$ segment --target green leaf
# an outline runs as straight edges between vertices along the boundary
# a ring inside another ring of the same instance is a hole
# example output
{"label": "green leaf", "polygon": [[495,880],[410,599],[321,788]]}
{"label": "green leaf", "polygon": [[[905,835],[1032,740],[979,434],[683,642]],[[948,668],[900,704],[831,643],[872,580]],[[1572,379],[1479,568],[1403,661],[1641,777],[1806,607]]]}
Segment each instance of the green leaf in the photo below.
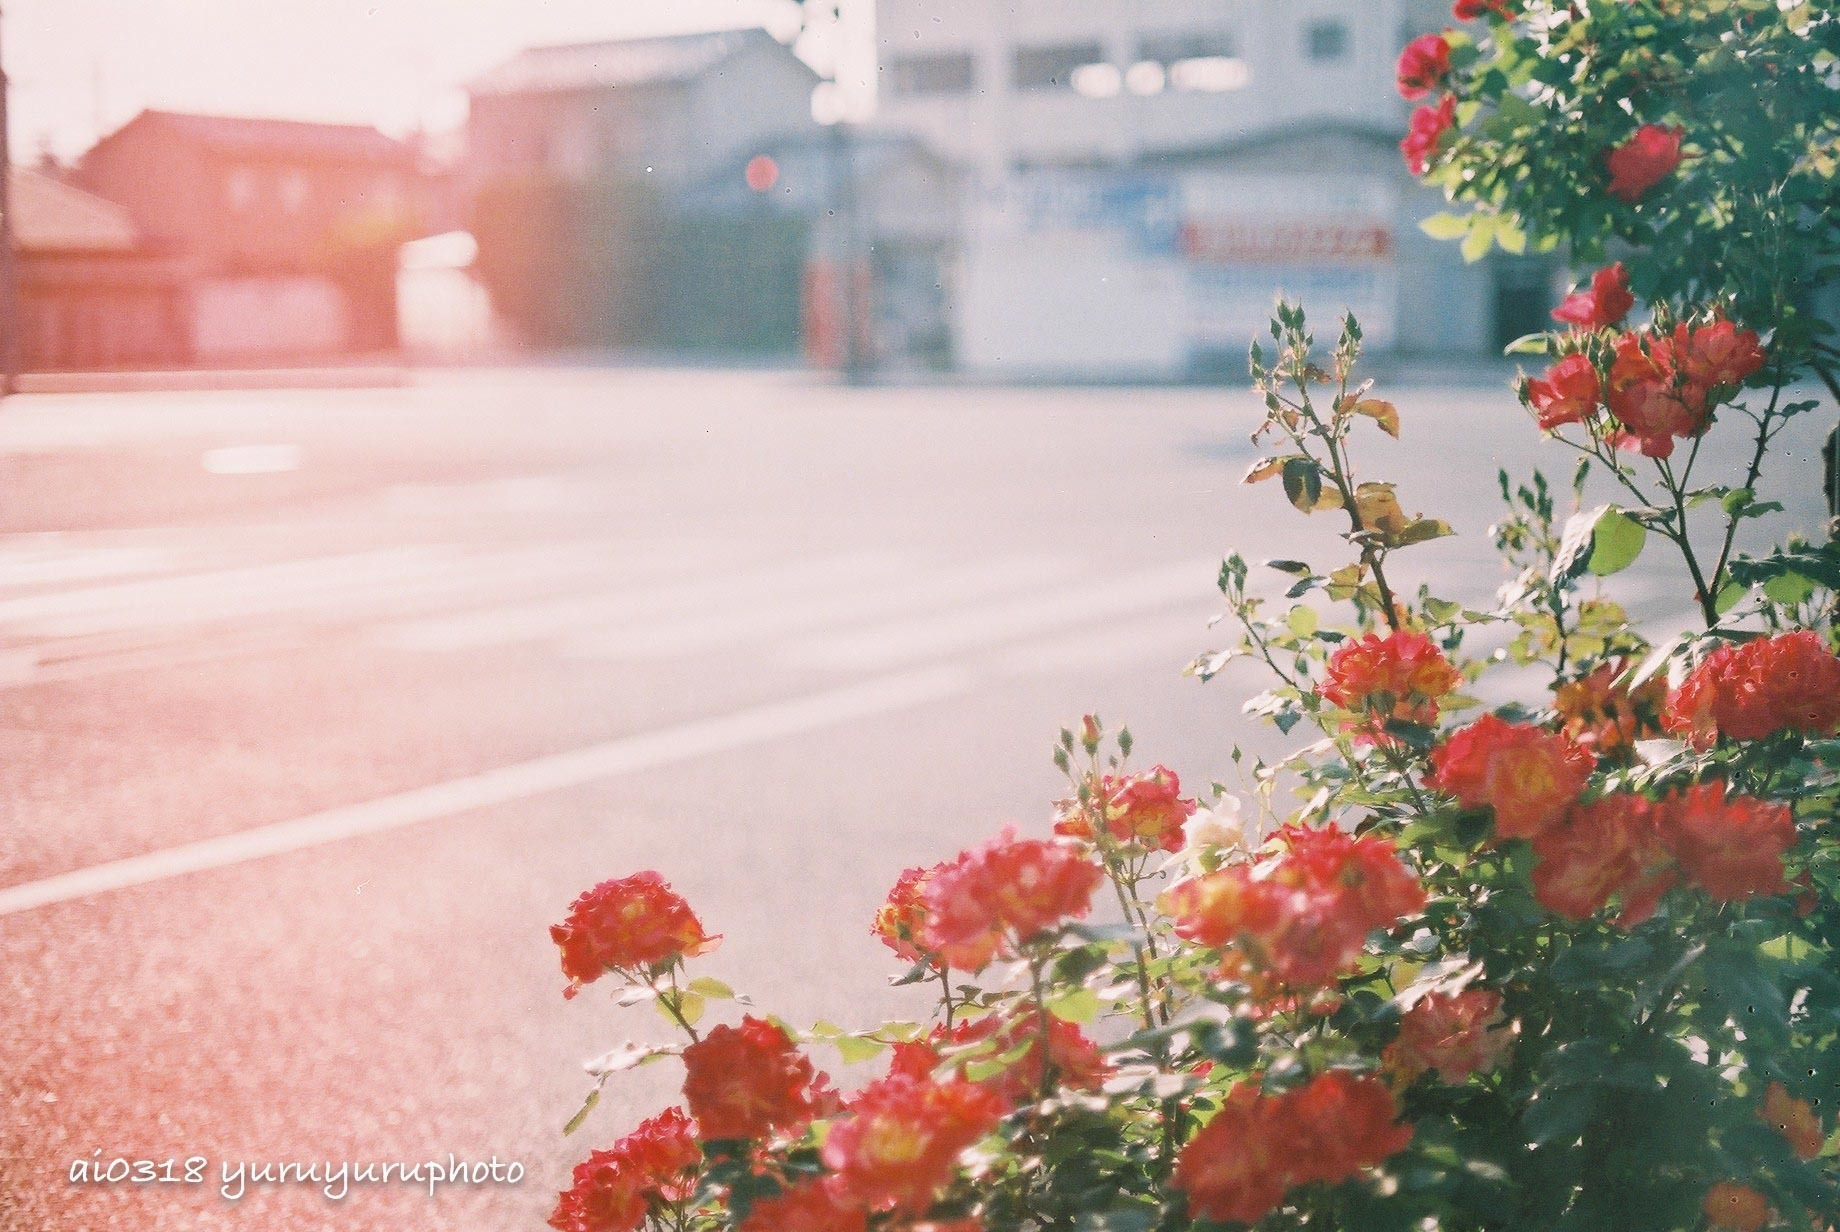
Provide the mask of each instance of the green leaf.
{"label": "green leaf", "polygon": [[1286,626],[1292,634],[1300,638],[1306,638],[1313,634],[1319,626],[1319,619],[1315,610],[1305,605],[1297,605],[1292,608],[1286,618]]}
{"label": "green leaf", "polygon": [[598,1084],[588,1094],[580,1108],[568,1121],[565,1125],[562,1132],[566,1136],[574,1133],[582,1126],[593,1109],[598,1103],[601,1093],[601,1088]]}
{"label": "green leaf", "polygon": [[1068,1022],[1078,1024],[1090,1023],[1097,1015],[1100,1005],[1096,992],[1085,988],[1078,988],[1047,1000],[1046,1007],[1051,1015]]}
{"label": "green leaf", "polygon": [[1458,215],[1447,212],[1439,212],[1421,221],[1419,227],[1430,238],[1442,241],[1454,240],[1464,236],[1471,230],[1471,216]]}
{"label": "green leaf", "polygon": [[841,1059],[846,1064],[857,1064],[874,1058],[882,1053],[887,1047],[881,1040],[851,1035],[841,1035],[831,1041],[837,1049]]}
{"label": "green leaf", "polygon": [[725,983],[710,977],[699,977],[688,984],[688,991],[708,999],[727,1000],[736,998],[733,989]]}
{"label": "green leaf", "polygon": [[1647,528],[1617,509],[1606,509],[1593,526],[1591,551],[1588,562],[1589,571],[1599,576],[1611,575],[1627,567],[1640,555],[1647,537]]}
{"label": "green leaf", "polygon": [[1320,469],[1315,461],[1301,457],[1285,459],[1282,469],[1282,480],[1287,497],[1294,506],[1304,513],[1313,512],[1322,496],[1322,479]]}

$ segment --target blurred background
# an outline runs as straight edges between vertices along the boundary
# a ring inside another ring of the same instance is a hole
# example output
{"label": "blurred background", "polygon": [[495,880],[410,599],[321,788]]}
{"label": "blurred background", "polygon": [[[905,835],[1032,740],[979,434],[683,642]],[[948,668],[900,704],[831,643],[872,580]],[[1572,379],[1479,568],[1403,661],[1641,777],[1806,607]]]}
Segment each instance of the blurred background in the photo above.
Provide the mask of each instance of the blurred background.
{"label": "blurred background", "polygon": [[1436,199],[1409,179],[1395,149],[1406,106],[1393,92],[1393,60],[1405,37],[1448,19],[1439,0],[989,4],[970,0],[860,0],[837,7],[713,0],[665,5],[608,2],[197,0],[16,0],[7,6],[23,366],[32,371],[353,361],[465,362],[503,354],[581,351],[796,361],[857,376],[946,370],[1033,378],[1182,379],[1239,372],[1248,335],[1261,328],[1275,288],[1357,309],[1378,351],[1479,357],[1540,326],[1559,274],[1550,260],[1502,253],[1473,266],[1417,229]]}
{"label": "blurred background", "polygon": [[[3,0],[0,27],[11,163],[0,213],[0,341],[23,372],[0,414],[0,1230],[513,1229],[540,1227],[574,1163],[677,1095],[669,1064],[627,1075],[573,1139],[559,1134],[588,1085],[579,1063],[627,1039],[667,1039],[665,1023],[591,993],[568,1004],[548,927],[595,881],[656,867],[727,941],[697,965],[791,1020],[859,1025],[925,1011],[867,925],[895,877],[1013,824],[1040,834],[1061,784],[1048,758],[1057,728],[1095,710],[1198,794],[1244,790],[1233,747],[1274,748],[1239,712],[1264,681],[1242,663],[1203,687],[1181,669],[1233,635],[1210,626],[1222,556],[1344,560],[1334,528],[1238,481],[1256,455],[1243,358],[1279,291],[1303,299],[1321,336],[1355,309],[1403,439],[1363,438],[1357,464],[1460,532],[1396,559],[1395,584],[1485,605],[1503,575],[1485,529],[1498,512],[1496,470],[1571,472],[1517,408],[1501,343],[1541,327],[1569,275],[1556,258],[1498,253],[1472,264],[1418,228],[1441,204],[1401,167],[1393,62],[1404,40],[1449,20],[1440,0],[858,0],[833,8],[723,0]],[[364,1187],[335,1202],[311,1186],[73,1185],[73,1160],[408,1161],[518,1159],[521,1185]],[[1665,631],[1692,603],[1655,548],[1610,591]],[[1822,519],[1814,440],[1786,435],[1778,498],[1809,528]],[[1699,465],[1738,466],[1719,436]]]}

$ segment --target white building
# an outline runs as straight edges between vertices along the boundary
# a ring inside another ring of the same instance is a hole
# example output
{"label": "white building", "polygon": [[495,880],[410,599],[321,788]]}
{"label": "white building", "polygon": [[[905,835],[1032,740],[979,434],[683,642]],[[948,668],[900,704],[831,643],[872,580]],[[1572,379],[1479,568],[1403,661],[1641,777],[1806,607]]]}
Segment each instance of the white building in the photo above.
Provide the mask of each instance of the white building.
{"label": "white building", "polygon": [[1394,91],[1394,62],[1406,40],[1451,21],[1447,0],[877,0],[878,124],[916,135],[975,174],[955,295],[958,362],[970,369],[1021,375],[1173,377],[1223,365],[1238,367],[1280,289],[1323,318],[1354,308],[1375,348],[1412,353],[1481,353],[1537,325],[1547,294],[1543,272],[1500,261],[1466,268],[1454,246],[1428,240],[1416,225],[1442,202],[1406,175],[1397,146],[1411,108]]}

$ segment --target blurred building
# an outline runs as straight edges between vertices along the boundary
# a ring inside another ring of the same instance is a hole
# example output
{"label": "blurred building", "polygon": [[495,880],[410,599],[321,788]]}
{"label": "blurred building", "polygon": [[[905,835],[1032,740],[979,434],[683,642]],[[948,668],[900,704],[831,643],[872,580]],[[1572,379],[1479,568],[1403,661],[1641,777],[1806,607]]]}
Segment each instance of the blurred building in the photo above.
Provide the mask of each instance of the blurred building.
{"label": "blurred building", "polygon": [[1453,245],[1431,241],[1417,227],[1442,201],[1405,173],[1397,146],[1410,110],[1394,91],[1394,63],[1405,40],[1450,21],[1446,0],[1163,0],[1151,6],[1128,0],[878,0],[879,127],[914,135],[972,172],[953,307],[955,349],[964,367],[1017,374],[1171,377],[1242,368],[1248,342],[1263,331],[1275,292],[1302,299],[1320,320],[1353,308],[1374,348],[1407,353],[1482,354],[1540,325],[1549,300],[1549,272],[1538,262],[1500,259],[1467,267]]}
{"label": "blurred building", "polygon": [[36,171],[15,167],[10,172],[20,296],[20,363],[33,371],[164,365],[181,362],[189,351],[185,263],[149,249],[126,209]]}
{"label": "blurred building", "polygon": [[686,209],[687,196],[781,143],[811,140],[820,132],[811,115],[816,73],[763,28],[530,49],[471,83],[465,180],[473,203],[468,226],[478,243],[478,268],[498,313],[527,342],[542,346],[695,349],[716,353],[789,352],[799,346],[801,285],[812,234],[807,213],[770,209]]}
{"label": "blurred building", "polygon": [[423,187],[415,149],[366,126],[145,111],[100,140],[79,162],[75,181],[88,190],[125,208],[148,243],[191,260],[197,272],[188,296],[190,351],[198,361],[311,356],[395,347],[397,248],[422,231]]}
{"label": "blurred building", "polygon": [[812,129],[811,95],[818,78],[803,61],[764,29],[747,29],[528,49],[469,84],[468,161],[475,180],[539,174],[573,182],[643,178],[670,192],[700,178],[736,156],[778,138]]}

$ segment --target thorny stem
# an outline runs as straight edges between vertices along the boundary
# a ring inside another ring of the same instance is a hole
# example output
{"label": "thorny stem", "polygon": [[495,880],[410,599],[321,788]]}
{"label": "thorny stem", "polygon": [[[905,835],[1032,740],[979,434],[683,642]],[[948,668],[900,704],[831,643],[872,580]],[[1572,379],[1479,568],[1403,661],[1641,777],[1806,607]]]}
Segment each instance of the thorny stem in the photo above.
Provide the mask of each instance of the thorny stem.
{"label": "thorny stem", "polygon": [[681,1000],[682,992],[678,984],[676,970],[674,966],[669,973],[670,988],[667,990],[658,988],[655,976],[648,979],[647,983],[653,988],[659,1002],[663,1006],[670,1018],[678,1024],[688,1035],[693,1043],[700,1042],[700,1034],[684,1015],[681,1009]]}
{"label": "thorny stem", "polygon": [[[1752,456],[1747,467],[1743,488],[1753,490],[1759,477],[1768,446],[1774,435],[1773,424],[1779,399],[1785,383],[1785,375],[1779,371],[1776,383],[1772,389],[1768,406],[1757,420],[1758,430]],[[1740,518],[1730,515],[1721,551],[1713,571],[1714,584],[1721,582],[1730,559]]]}
{"label": "thorny stem", "polygon": [[953,999],[949,968],[942,964],[938,968],[938,973],[943,992],[942,997],[944,1024],[947,1031],[951,1031],[954,1025],[955,1003]]}

